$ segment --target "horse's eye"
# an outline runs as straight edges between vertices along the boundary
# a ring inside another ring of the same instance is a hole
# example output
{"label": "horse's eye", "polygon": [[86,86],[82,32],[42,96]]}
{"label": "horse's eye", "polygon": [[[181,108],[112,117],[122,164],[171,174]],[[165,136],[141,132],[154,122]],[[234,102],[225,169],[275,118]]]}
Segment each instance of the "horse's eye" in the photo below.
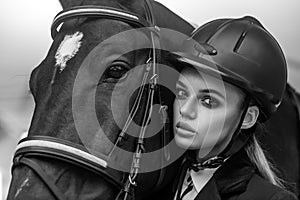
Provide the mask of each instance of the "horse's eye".
{"label": "horse's eye", "polygon": [[113,82],[120,81],[122,79],[126,78],[127,74],[127,73],[129,70],[129,66],[128,64],[124,62],[118,61],[119,62],[115,62],[106,70],[105,75],[105,81],[108,82]]}

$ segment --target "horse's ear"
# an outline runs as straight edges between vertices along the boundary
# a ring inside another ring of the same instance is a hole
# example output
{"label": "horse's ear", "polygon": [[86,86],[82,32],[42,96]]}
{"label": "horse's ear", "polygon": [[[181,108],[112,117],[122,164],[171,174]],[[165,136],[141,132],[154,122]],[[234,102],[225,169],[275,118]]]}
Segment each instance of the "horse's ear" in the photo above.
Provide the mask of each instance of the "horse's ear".
{"label": "horse's ear", "polygon": [[84,0],[59,0],[59,1],[63,8],[64,9],[74,6],[81,5],[83,1]]}

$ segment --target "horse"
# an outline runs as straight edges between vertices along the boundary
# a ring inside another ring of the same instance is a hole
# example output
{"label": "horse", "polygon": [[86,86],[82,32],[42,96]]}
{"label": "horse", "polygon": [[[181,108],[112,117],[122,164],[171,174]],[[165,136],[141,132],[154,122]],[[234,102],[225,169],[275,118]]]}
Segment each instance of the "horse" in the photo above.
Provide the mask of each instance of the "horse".
{"label": "horse", "polygon": [[[169,122],[168,116],[169,112],[168,107],[164,102],[168,102],[168,97],[160,94],[159,79],[159,73],[156,67],[157,62],[164,62],[159,50],[160,41],[168,41],[168,36],[160,36],[159,32],[161,28],[173,29],[187,35],[193,30],[192,26],[173,12],[157,2],[144,0],[59,0],[64,10],[55,17],[51,30],[54,41],[45,59],[32,71],[29,84],[35,103],[35,109],[27,137],[19,142],[13,161],[12,178],[7,199],[101,199],[105,200],[116,199],[145,199],[154,195],[170,184],[178,169],[178,162],[170,162],[170,152],[167,148],[153,154],[171,141],[172,137],[172,126]],[[150,124],[155,124],[156,134],[145,137],[149,131]],[[154,108],[154,104],[161,105]]]}

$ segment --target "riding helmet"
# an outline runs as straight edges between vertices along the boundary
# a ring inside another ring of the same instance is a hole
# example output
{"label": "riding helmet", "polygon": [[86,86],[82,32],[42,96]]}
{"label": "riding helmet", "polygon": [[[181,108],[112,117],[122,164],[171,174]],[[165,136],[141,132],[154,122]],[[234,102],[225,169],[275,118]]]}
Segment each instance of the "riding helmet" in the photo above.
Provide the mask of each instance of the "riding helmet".
{"label": "riding helmet", "polygon": [[191,37],[184,42],[180,51],[176,53],[176,62],[192,65],[198,69],[214,75],[221,76],[223,80],[239,87],[248,93],[256,102],[260,109],[262,115],[261,117],[263,121],[267,119],[276,111],[282,100],[287,80],[287,70],[286,61],[282,49],[274,38],[262,25],[258,20],[253,17],[248,16],[236,19],[218,19],[210,22],[200,27],[193,32]]}

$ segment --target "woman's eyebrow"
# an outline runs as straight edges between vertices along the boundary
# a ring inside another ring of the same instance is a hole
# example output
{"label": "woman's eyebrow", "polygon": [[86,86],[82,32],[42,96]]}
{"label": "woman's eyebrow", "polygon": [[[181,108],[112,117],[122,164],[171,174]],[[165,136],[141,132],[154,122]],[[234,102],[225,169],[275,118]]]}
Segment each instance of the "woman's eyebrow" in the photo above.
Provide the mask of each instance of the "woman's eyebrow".
{"label": "woman's eyebrow", "polygon": [[225,99],[225,98],[222,93],[214,89],[202,89],[204,90],[200,90],[199,93],[207,93],[208,94],[212,93],[216,94],[222,98]]}
{"label": "woman's eyebrow", "polygon": [[187,89],[187,87],[182,81],[178,80],[176,84],[176,86],[179,86],[185,89]]}

